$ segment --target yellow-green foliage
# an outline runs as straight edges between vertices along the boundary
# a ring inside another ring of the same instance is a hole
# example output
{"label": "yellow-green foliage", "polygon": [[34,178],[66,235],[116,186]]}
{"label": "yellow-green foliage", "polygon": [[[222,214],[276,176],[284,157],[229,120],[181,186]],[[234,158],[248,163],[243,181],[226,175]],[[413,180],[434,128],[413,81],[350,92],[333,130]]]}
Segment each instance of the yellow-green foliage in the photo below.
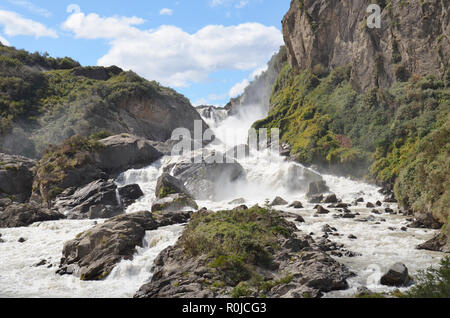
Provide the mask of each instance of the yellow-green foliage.
{"label": "yellow-green foliage", "polygon": [[317,164],[334,168],[348,175],[359,176],[365,175],[382,182],[395,183],[395,191],[397,198],[404,207],[419,212],[431,212],[443,222],[448,222],[450,206],[449,190],[450,160],[449,152],[450,92],[448,79],[440,80],[432,76],[414,76],[406,82],[397,82],[389,89],[374,88],[364,93],[355,92],[350,83],[351,68],[347,67],[340,67],[321,78],[307,71],[299,73],[286,64],[280,73],[274,87],[271,99],[271,110],[267,118],[255,123],[256,128],[279,128],[281,132],[281,141],[289,143],[292,147],[291,155],[304,164]]}
{"label": "yellow-green foliage", "polygon": [[209,267],[222,275],[222,280],[229,284],[235,286],[242,282],[247,281],[257,276],[253,268],[259,266],[269,268],[272,264],[272,254],[268,251],[268,247],[277,248],[278,237],[289,237],[293,235],[292,230],[279,212],[259,207],[254,207],[248,210],[236,211],[222,211],[211,214],[202,214],[194,215],[182,236],[180,240],[186,254],[192,257],[206,256],[209,261]]}
{"label": "yellow-green foliage", "polygon": [[337,123],[337,121],[348,120],[342,113],[346,112],[347,108],[355,103],[362,103],[363,98],[358,99],[357,93],[353,91],[348,82],[349,74],[349,68],[345,67],[336,70],[323,80],[319,79],[316,75],[306,72],[295,75],[289,65],[286,65],[281,72],[279,77],[274,86],[274,90],[271,100],[272,108],[268,118],[255,123],[254,128],[279,128],[281,132],[281,141],[289,143],[292,147],[292,154],[296,156],[298,161],[305,164],[340,165],[348,168],[367,164],[368,160],[366,150],[361,147],[354,147],[351,138],[347,135],[352,133],[351,126],[344,129],[345,123]]}
{"label": "yellow-green foliage", "polygon": [[415,211],[431,213],[442,222],[446,223],[450,216],[450,115],[439,120],[444,123],[421,140],[417,142],[417,146],[411,151],[409,157],[405,158],[406,163],[400,172],[395,184],[395,191],[396,197],[403,206],[410,207]]}
{"label": "yellow-green foliage", "polygon": [[47,149],[37,168],[37,179],[39,183],[34,185],[35,190],[39,189],[42,196],[46,201],[52,200],[63,191],[61,184],[67,175],[68,171],[93,162],[92,154],[103,147],[103,144],[99,143],[96,139],[92,139],[80,136],[75,136],[65,141],[59,148],[54,146]]}
{"label": "yellow-green foliage", "polygon": [[406,297],[415,298],[450,298],[450,257],[446,257],[441,260],[440,265],[438,269],[431,267],[425,271],[421,271],[415,279],[416,283],[411,289],[411,290],[406,293]]}

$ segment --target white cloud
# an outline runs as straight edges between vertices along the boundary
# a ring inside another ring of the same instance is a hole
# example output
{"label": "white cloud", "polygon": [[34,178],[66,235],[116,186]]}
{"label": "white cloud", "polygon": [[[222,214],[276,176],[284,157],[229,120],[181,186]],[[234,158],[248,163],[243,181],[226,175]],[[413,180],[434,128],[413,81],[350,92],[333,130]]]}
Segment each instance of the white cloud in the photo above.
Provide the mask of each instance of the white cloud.
{"label": "white cloud", "polygon": [[104,18],[94,13],[92,14],[86,15],[80,11],[76,10],[80,8],[73,7],[69,8],[75,12],[63,23],[62,29],[74,32],[76,38],[91,39],[111,39],[133,37],[141,31],[132,25],[138,25],[146,22],[143,19],[135,17],[110,17]]}
{"label": "white cloud", "polygon": [[243,81],[233,86],[229,92],[229,96],[230,98],[234,98],[239,96],[243,93],[245,89],[250,83],[248,79],[244,79]]}
{"label": "white cloud", "polygon": [[42,8],[39,7],[33,4],[32,2],[24,0],[9,0],[9,2],[13,4],[24,8],[34,13],[48,18],[52,16],[52,14],[49,10]]}
{"label": "white cloud", "polygon": [[5,38],[0,35],[0,41],[3,45],[8,46],[10,46],[10,43]]}
{"label": "white cloud", "polygon": [[169,16],[173,15],[173,10],[168,8],[164,8],[160,10],[159,14],[162,15],[169,15]]}
{"label": "white cloud", "polygon": [[270,27],[257,23],[247,23],[234,26],[209,25],[192,34],[186,32],[178,27],[165,25],[153,30],[143,30],[133,27],[145,21],[135,17],[101,17],[96,14],[85,15],[81,12],[72,14],[63,24],[63,28],[74,33],[76,38],[95,39],[108,39],[111,47],[108,53],[98,60],[98,64],[104,66],[117,65],[125,69],[130,69],[149,79],[157,80],[163,84],[177,87],[186,86],[194,82],[200,82],[206,80],[211,73],[221,70],[252,70],[266,63],[283,42],[281,32],[274,27]]}
{"label": "white cloud", "polygon": [[42,24],[38,22],[28,19],[24,18],[20,15],[14,12],[10,11],[0,10],[0,24],[3,28],[4,33],[9,36],[15,36],[20,35],[35,36],[36,38],[43,37],[49,37],[56,38],[58,37],[57,32],[53,30],[48,28]]}

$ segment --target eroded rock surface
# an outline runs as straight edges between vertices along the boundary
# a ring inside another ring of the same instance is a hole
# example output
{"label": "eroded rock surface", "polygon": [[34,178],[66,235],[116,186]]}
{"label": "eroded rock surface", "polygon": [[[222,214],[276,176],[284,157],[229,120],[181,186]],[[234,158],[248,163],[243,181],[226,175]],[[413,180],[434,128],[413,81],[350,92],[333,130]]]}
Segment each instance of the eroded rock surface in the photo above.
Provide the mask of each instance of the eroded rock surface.
{"label": "eroded rock surface", "polygon": [[144,237],[146,231],[154,230],[161,226],[165,226],[187,222],[191,214],[185,212],[162,214],[155,217],[148,211],[144,211],[131,214],[120,215],[79,234],[75,239],[65,243],[64,245],[60,267],[57,273],[62,274],[73,274],[80,277],[83,280],[99,280],[105,278],[120,261],[124,259],[132,259],[138,245],[142,247]]}

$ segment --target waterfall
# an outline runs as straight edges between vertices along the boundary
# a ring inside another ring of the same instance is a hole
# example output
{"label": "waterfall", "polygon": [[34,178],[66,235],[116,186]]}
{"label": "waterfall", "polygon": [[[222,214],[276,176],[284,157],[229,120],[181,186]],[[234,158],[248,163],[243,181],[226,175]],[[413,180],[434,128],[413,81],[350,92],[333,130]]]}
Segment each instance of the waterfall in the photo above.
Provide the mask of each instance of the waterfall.
{"label": "waterfall", "polygon": [[[392,291],[388,287],[379,285],[379,275],[395,262],[405,262],[413,276],[417,271],[439,263],[441,254],[432,252],[416,250],[416,246],[432,237],[436,231],[421,229],[409,229],[405,232],[399,229],[407,225],[405,218],[398,215],[381,215],[379,224],[356,222],[350,219],[334,218],[333,213],[315,216],[314,205],[308,204],[305,196],[306,182],[305,178],[306,168],[268,150],[260,152],[252,150],[249,157],[238,160],[248,176],[245,181],[220,184],[217,191],[222,191],[221,201],[198,201],[199,206],[215,210],[235,208],[229,201],[244,197],[248,206],[255,204],[263,205],[267,199],[271,200],[278,195],[289,201],[300,200],[306,209],[298,210],[280,206],[283,211],[301,215],[306,222],[296,224],[299,230],[305,233],[314,233],[314,239],[320,240],[323,226],[329,224],[338,229],[340,236],[331,238],[335,242],[344,244],[347,249],[362,254],[356,258],[345,257],[336,259],[358,274],[349,280],[350,290],[328,293],[326,297],[345,297],[356,293],[357,286],[366,286],[376,292]],[[35,224],[27,228],[1,230],[4,243],[0,244],[0,297],[132,297],[139,287],[150,278],[154,260],[163,249],[176,243],[183,230],[183,224],[147,232],[143,247],[138,249],[132,261],[123,260],[103,282],[83,282],[76,277],[55,275],[54,271],[58,265],[64,243],[95,225],[92,220],[62,220]],[[200,112],[217,137],[217,142],[206,146],[211,150],[223,151],[247,142],[247,133],[252,124],[267,115],[267,111],[257,105],[241,106],[238,115],[228,117],[225,110],[210,108]],[[116,181],[118,187],[138,183],[145,195],[125,211],[129,213],[150,209],[155,199],[156,181],[165,168],[182,158],[166,156],[148,167],[125,171]],[[331,191],[345,202],[351,202],[358,198],[363,198],[365,202],[375,202],[383,199],[376,186],[336,176],[322,175]],[[353,213],[359,213],[361,217],[371,216],[371,211],[360,206],[350,208]],[[42,259],[49,260],[53,268],[29,266]],[[17,245],[18,237],[27,237],[26,243]],[[390,207],[396,209],[395,205],[385,203],[382,208]],[[347,237],[354,234],[358,239],[353,241]]]}

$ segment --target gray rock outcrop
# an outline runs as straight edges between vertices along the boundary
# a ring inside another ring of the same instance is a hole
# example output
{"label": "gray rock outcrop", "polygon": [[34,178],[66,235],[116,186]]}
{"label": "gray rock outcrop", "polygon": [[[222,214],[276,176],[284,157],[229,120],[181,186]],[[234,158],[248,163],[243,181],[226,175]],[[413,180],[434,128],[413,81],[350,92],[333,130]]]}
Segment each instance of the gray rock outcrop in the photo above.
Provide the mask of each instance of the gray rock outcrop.
{"label": "gray rock outcrop", "polygon": [[0,198],[5,197],[13,198],[15,201],[24,202],[29,199],[32,190],[33,174],[34,168],[37,163],[36,161],[20,156],[16,156],[0,153]]}
{"label": "gray rock outcrop", "polygon": [[333,69],[338,66],[351,65],[352,69],[351,80],[355,89],[363,91],[374,86],[383,87],[390,87],[397,77],[402,73],[423,75],[432,73],[441,78],[449,64],[450,51],[449,36],[450,32],[449,13],[449,1],[434,0],[425,2],[411,1],[406,5],[400,0],[389,1],[389,5],[381,1],[381,28],[368,28],[367,23],[367,8],[374,1],[366,0],[336,1],[320,0],[305,0],[303,1],[292,1],[290,9],[283,20],[283,34],[287,49],[289,64],[300,69],[308,69],[314,72]]}
{"label": "gray rock outcrop", "polygon": [[14,203],[8,199],[0,199],[0,228],[6,228],[25,227],[30,225],[36,222],[53,221],[63,219],[66,217],[64,215],[54,210],[44,208],[38,204],[34,203]]}
{"label": "gray rock outcrop", "polygon": [[75,239],[65,243],[63,249],[61,262],[57,273],[62,274],[73,274],[77,276],[82,280],[100,280],[108,276],[114,267],[122,260],[132,260],[138,246],[142,247],[145,232],[157,229],[158,227],[187,222],[189,215],[188,213],[177,213],[159,215],[156,220],[150,212],[144,211],[131,214],[121,215],[106,221],[85,232],[79,234]]}

